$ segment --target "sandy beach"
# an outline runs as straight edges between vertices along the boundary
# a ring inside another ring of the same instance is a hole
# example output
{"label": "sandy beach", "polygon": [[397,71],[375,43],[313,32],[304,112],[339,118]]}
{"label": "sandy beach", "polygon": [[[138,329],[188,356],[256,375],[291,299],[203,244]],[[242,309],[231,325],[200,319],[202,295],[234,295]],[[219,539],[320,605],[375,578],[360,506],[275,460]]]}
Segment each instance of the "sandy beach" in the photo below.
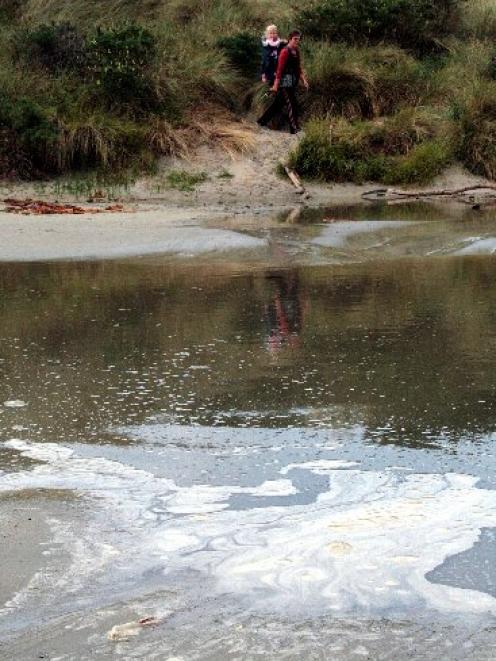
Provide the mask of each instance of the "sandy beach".
{"label": "sandy beach", "polygon": [[[296,143],[296,137],[267,130],[253,130],[254,145],[247,153],[235,155],[201,148],[191,160],[164,159],[157,175],[140,179],[124,187],[100,191],[108,196],[110,201],[118,201],[127,209],[126,213],[89,214],[81,216],[26,216],[2,212],[1,200],[12,197],[20,199],[30,198],[89,205],[83,194],[75,195],[63,181],[32,184],[0,184],[0,261],[25,261],[63,259],[111,258],[145,254],[207,251],[216,245],[236,249],[239,238],[225,233],[202,235],[197,226],[217,220],[235,230],[238,217],[253,215],[267,216],[281,211],[363,204],[362,193],[381,187],[373,183],[360,185],[348,184],[305,183],[306,195],[299,194],[286,177],[282,177],[276,172],[278,164]],[[488,182],[455,166],[423,190],[442,189],[452,190]],[[166,178],[171,171],[204,172],[208,177],[191,191],[176,190],[167,185]],[[92,206],[104,209],[104,202]]]}

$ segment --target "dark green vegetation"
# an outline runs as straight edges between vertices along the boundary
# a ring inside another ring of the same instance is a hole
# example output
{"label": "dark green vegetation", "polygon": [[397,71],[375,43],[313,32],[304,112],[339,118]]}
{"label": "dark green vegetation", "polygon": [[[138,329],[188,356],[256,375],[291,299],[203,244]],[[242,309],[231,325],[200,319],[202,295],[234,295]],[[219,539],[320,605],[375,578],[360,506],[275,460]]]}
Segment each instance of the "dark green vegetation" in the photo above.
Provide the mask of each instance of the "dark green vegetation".
{"label": "dark green vegetation", "polygon": [[329,123],[329,120],[312,120],[307,125],[307,131],[297,150],[292,156],[293,166],[308,177],[344,182],[351,181],[357,182],[376,181],[388,184],[426,183],[439,174],[449,165],[453,158],[452,146],[448,139],[437,137],[439,120],[414,109],[405,109],[381,121],[358,122],[352,123],[342,119]]}
{"label": "dark green vegetation", "polygon": [[303,30],[310,36],[316,38],[326,38],[337,41],[366,44],[388,42],[396,43],[400,46],[419,53],[435,52],[443,49],[440,39],[449,35],[456,29],[461,19],[461,2],[457,0],[366,0],[319,0],[309,3],[298,12],[297,19]]}
{"label": "dark green vegetation", "polygon": [[300,10],[299,18],[302,25],[314,39],[321,39],[317,46],[313,45],[308,67],[313,89],[307,100],[307,112],[315,118],[308,125],[306,136],[291,158],[293,166],[303,175],[324,180],[361,182],[372,180],[388,184],[427,183],[452,163],[460,162],[473,172],[493,179],[496,175],[496,92],[494,63],[496,28],[496,3],[486,0],[375,0],[365,3],[354,0],[319,0]]}
{"label": "dark green vegetation", "polygon": [[[153,169],[159,155],[182,155],[200,142],[224,142],[228,149],[244,149],[246,135],[236,123],[237,101],[244,89],[252,84],[259,56],[257,35],[268,9],[261,7],[260,13],[242,2],[127,2],[123,1],[66,3],[61,1],[7,0],[0,14],[0,177],[31,178],[88,170],[111,172],[127,169],[138,171]],[[252,61],[246,65],[244,55],[252,49]]]}
{"label": "dark green vegetation", "polygon": [[170,187],[185,192],[192,192],[197,184],[207,181],[208,177],[206,173],[204,172],[193,173],[181,170],[171,170],[167,176],[167,182]]}
{"label": "dark green vegetation", "polygon": [[226,140],[229,151],[245,148],[249,141],[239,119],[248,111],[258,110],[262,100],[258,78],[259,39],[265,23],[277,22],[283,32],[296,25],[304,30],[304,55],[312,91],[302,96],[308,132],[291,160],[302,175],[326,180],[357,181],[374,180],[392,184],[425,183],[456,160],[476,173],[496,178],[496,2],[489,0],[310,0],[298,3],[270,0],[111,0],[107,2],[48,0],[3,0],[0,15],[0,177],[33,178],[87,170],[104,172],[152,170],[161,155],[183,155],[202,142],[213,145]]}

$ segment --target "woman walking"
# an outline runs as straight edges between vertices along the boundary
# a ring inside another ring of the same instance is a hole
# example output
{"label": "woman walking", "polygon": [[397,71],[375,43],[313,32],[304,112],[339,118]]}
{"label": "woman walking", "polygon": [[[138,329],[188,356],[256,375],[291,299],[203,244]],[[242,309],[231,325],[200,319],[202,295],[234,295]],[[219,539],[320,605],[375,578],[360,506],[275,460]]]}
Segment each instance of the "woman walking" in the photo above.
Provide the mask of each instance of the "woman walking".
{"label": "woman walking", "polygon": [[273,102],[258,121],[259,126],[266,126],[271,119],[279,113],[285,110],[287,114],[291,133],[296,133],[300,130],[299,123],[299,111],[296,93],[300,79],[306,89],[310,88],[305,73],[302,67],[301,56],[299,47],[302,34],[298,31],[293,31],[289,36],[288,45],[282,49],[278,62],[274,83],[271,90],[275,95]]}

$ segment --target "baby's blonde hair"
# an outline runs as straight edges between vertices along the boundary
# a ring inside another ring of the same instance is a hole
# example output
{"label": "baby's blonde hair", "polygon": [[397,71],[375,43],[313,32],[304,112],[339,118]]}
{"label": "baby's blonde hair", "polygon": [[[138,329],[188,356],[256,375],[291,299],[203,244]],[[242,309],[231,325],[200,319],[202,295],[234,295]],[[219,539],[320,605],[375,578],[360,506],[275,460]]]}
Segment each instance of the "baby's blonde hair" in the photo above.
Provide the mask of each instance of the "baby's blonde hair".
{"label": "baby's blonde hair", "polygon": [[268,25],[265,30],[265,34],[266,36],[270,33],[268,32],[274,31],[278,32],[278,29],[276,25],[270,24],[272,25]]}

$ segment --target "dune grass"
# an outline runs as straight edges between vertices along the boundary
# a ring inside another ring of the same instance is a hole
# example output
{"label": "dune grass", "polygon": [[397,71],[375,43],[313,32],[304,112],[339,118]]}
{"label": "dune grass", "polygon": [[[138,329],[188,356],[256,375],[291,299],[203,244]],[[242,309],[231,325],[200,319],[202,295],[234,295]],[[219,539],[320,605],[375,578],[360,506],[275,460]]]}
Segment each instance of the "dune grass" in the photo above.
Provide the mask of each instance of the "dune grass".
{"label": "dune grass", "polygon": [[443,121],[431,112],[406,109],[385,120],[351,122],[343,118],[335,120],[314,120],[308,123],[305,136],[290,157],[290,165],[303,176],[328,181],[363,183],[367,181],[375,181],[386,184],[400,184],[427,183],[455,159],[453,144],[439,136]]}
{"label": "dune grass", "polygon": [[[379,3],[349,3],[349,8],[360,12],[361,21],[374,6],[374,30],[364,39],[335,24],[326,26],[315,19],[320,14],[333,17],[340,5],[336,0],[316,0],[303,10],[281,0],[110,0],[104,3],[94,0],[4,0],[0,16],[0,177],[35,178],[72,172],[152,171],[161,156],[190,157],[200,143],[232,153],[247,152],[254,146],[254,132],[245,114],[255,114],[267,102],[266,89],[259,83],[256,50],[263,26],[276,21],[284,33],[304,16],[313,27],[303,44],[305,64],[311,84],[310,92],[301,96],[307,133],[290,160],[302,175],[326,180],[353,181],[377,180],[387,183],[424,183],[436,175],[448,164],[457,160],[474,172],[496,179],[496,64],[496,6],[492,0],[442,0],[451,19],[433,35],[433,22],[419,20],[427,32],[418,48],[392,22],[402,12],[378,13]],[[389,0],[381,4],[401,7],[409,16],[415,3],[405,6],[403,0]],[[337,39],[329,40],[329,29]]]}

